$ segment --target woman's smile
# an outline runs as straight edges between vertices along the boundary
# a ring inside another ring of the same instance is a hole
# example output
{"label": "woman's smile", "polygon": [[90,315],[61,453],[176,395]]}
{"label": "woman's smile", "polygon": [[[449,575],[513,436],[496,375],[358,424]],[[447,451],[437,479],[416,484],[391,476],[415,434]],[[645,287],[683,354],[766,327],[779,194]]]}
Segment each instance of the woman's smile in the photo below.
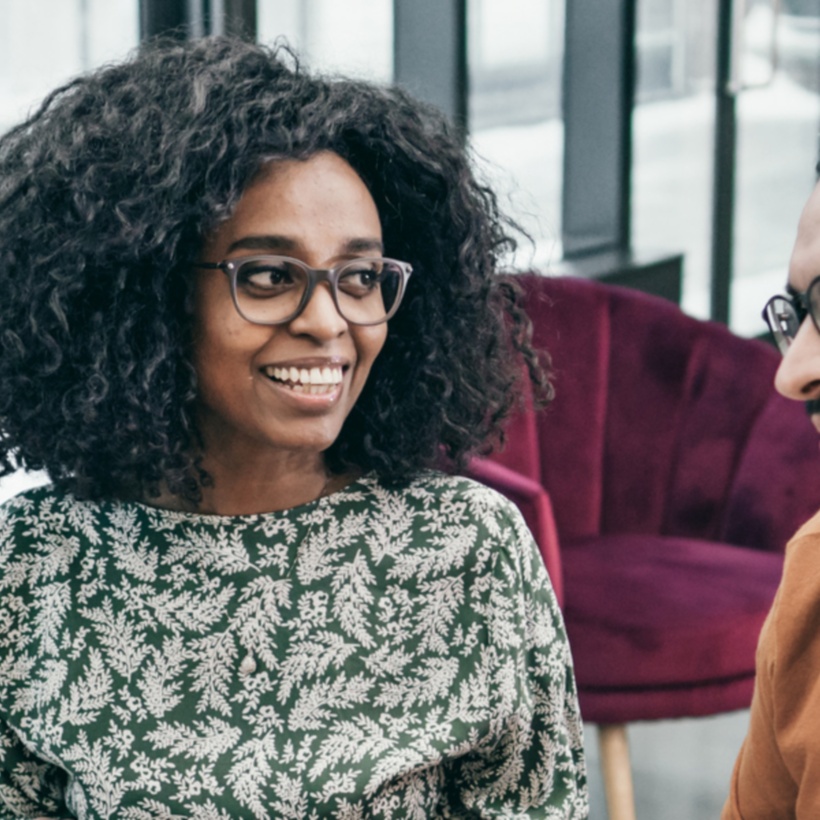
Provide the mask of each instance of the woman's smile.
{"label": "woman's smile", "polygon": [[344,387],[345,373],[349,371],[349,364],[339,359],[329,360],[303,360],[267,365],[261,368],[261,373],[272,385],[275,389],[283,391],[285,395],[292,394],[292,401],[301,402],[306,410],[313,408],[320,410],[325,406],[329,406],[340,400]]}

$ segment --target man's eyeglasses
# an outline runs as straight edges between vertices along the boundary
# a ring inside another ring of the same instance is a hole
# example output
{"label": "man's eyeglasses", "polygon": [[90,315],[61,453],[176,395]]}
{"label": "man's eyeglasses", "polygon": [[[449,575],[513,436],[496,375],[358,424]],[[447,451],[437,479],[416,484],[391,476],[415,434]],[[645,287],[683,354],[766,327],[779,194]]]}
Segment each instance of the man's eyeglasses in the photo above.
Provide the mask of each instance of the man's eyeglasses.
{"label": "man's eyeglasses", "polygon": [[195,263],[194,267],[221,270],[229,277],[233,301],[239,314],[249,322],[264,325],[284,324],[296,318],[308,303],[318,283],[327,281],[338,313],[350,324],[367,326],[383,323],[394,315],[402,299],[412,268],[408,263],[381,257],[355,258],[330,269],[314,269],[296,259],[283,256],[263,255],[212,263]]}
{"label": "man's eyeglasses", "polygon": [[782,354],[786,354],[806,316],[810,316],[816,329],[820,334],[820,275],[810,283],[806,292],[801,294],[779,295],[774,296],[766,303],[763,313],[763,317],[769,328],[776,344]]}

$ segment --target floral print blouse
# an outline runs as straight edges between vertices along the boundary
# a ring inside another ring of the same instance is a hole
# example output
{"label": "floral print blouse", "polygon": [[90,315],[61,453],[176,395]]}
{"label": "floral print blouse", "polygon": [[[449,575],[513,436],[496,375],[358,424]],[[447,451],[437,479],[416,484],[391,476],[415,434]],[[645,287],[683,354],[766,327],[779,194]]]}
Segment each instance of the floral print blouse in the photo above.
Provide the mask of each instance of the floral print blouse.
{"label": "floral print blouse", "polygon": [[232,517],[173,512],[131,502],[86,502],[45,487],[23,493],[0,507],[0,819],[37,817],[134,820],[273,818],[586,817],[588,813],[582,731],[566,634],[540,555],[516,508],[498,494],[470,480],[428,473],[401,489],[387,489],[371,475],[332,495],[284,512]]}

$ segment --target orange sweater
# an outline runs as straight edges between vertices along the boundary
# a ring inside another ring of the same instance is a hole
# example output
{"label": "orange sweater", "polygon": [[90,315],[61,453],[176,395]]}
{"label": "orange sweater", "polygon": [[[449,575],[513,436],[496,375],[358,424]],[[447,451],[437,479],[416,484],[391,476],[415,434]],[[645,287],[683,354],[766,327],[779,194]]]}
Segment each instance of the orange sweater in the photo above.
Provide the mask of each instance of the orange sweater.
{"label": "orange sweater", "polygon": [[787,547],[783,576],[771,610],[762,629],[756,656],[756,681],[748,732],[734,768],[730,793],[720,820],[781,820],[785,818],[820,818],[820,512],[798,531]]}

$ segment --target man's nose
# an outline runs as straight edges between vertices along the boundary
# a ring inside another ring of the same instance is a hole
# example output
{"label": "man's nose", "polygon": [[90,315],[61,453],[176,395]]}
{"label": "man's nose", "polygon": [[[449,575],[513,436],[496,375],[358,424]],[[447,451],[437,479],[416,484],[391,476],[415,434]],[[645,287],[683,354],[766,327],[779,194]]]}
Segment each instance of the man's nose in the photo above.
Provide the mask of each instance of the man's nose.
{"label": "man's nose", "polygon": [[820,397],[820,335],[811,318],[806,317],[782,360],[775,377],[775,388],[785,397],[800,401],[805,401]]}

